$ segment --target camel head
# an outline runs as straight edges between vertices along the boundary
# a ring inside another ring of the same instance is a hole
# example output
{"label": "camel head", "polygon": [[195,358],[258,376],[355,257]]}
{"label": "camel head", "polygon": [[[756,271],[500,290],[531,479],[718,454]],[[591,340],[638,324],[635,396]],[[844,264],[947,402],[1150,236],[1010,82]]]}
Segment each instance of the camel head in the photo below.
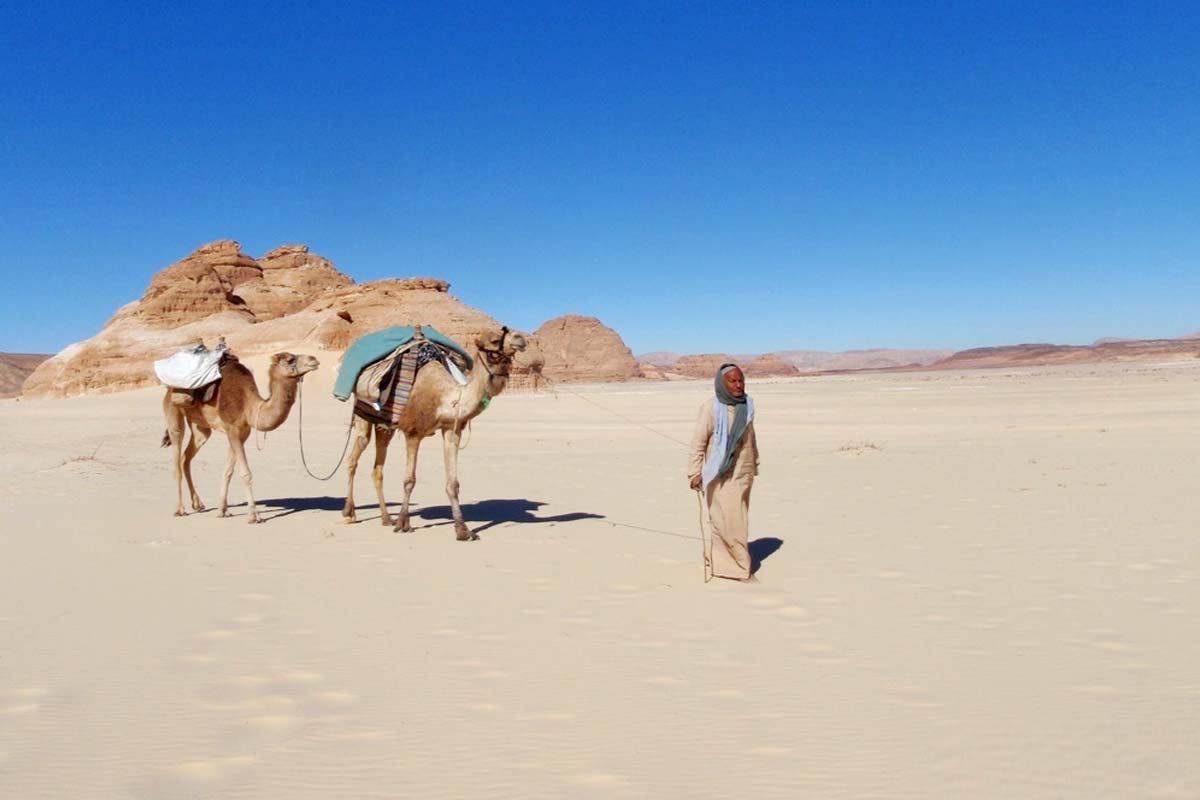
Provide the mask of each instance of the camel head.
{"label": "camel head", "polygon": [[512,361],[516,353],[523,351],[527,345],[527,341],[524,335],[518,332],[510,331],[506,326],[497,331],[487,332],[476,337],[475,344],[480,358],[486,362],[489,372],[494,375],[507,375],[511,367]]}
{"label": "camel head", "polygon": [[319,366],[318,360],[314,357],[307,355],[297,355],[286,352],[272,354],[270,365],[270,374],[275,377],[300,380],[307,373],[316,370]]}

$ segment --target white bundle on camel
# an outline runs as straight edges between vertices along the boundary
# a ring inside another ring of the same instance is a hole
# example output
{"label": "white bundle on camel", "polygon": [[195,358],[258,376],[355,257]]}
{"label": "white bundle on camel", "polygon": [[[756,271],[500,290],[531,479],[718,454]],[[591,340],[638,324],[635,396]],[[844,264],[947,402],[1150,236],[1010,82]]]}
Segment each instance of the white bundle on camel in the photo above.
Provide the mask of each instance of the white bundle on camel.
{"label": "white bundle on camel", "polygon": [[202,342],[178,352],[171,356],[154,362],[154,368],[159,381],[169,387],[189,390],[203,387],[220,379],[220,361],[229,352],[223,338],[212,350],[207,349]]}

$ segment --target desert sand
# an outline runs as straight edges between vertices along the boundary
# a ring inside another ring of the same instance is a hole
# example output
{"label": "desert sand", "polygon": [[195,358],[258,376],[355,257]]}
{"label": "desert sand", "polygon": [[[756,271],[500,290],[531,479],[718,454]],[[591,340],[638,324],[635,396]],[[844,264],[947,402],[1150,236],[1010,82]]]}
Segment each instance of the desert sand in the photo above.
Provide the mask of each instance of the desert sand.
{"label": "desert sand", "polygon": [[[379,526],[367,468],[359,472],[360,524],[339,524],[343,476],[322,484],[304,474],[297,447],[297,414],[249,454],[265,524],[201,513],[174,519],[174,490],[156,389],[62,400],[0,400],[0,797],[11,798],[851,798],[1200,797],[1197,722],[1200,718],[1200,495],[1194,485],[1200,447],[1200,362],[753,380],[763,470],[752,496],[752,546],[763,559],[757,586],[702,581],[697,501],[685,487],[683,446],[707,381],[576,386],[557,394],[503,394],[479,420],[460,462],[465,512],[482,541],[457,543],[448,522],[439,441],[427,441],[420,461],[415,534]],[[304,434],[311,466],[327,472],[341,451],[349,409],[330,397],[336,354],[316,353],[325,366],[304,383]],[[218,435],[196,460],[202,498],[215,506],[226,446]],[[401,499],[403,447],[393,446],[386,478],[390,501]],[[658,430],[654,434],[595,405]],[[231,499],[245,498],[235,476]]]}

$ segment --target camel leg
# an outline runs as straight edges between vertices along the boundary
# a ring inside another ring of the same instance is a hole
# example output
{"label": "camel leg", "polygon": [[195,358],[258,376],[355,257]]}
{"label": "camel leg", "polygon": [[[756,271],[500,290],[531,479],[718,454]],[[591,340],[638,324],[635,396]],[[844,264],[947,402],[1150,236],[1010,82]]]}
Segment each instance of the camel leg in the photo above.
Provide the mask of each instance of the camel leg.
{"label": "camel leg", "polygon": [[395,431],[384,428],[377,428],[375,432],[375,461],[372,472],[372,477],[378,500],[381,517],[381,524],[387,526],[392,525],[392,520],[389,514],[383,491],[383,483],[384,465],[386,461],[388,447]]}
{"label": "camel leg", "polygon": [[249,435],[251,429],[248,427],[231,438],[231,442],[240,470],[246,492],[246,499],[248,510],[248,524],[255,524],[259,522],[252,487],[252,475],[248,463],[245,451],[245,442]]}
{"label": "camel leg", "polygon": [[371,435],[372,425],[356,415],[353,421],[355,440],[350,452],[347,464],[348,484],[346,499],[342,511],[343,522],[348,524],[356,522],[354,494],[354,484],[358,462],[369,441]]}
{"label": "camel leg", "polygon": [[410,521],[409,510],[411,495],[415,486],[417,461],[420,446],[423,438],[418,435],[405,435],[406,448],[406,467],[404,485],[404,496],[401,510],[397,521],[394,530],[400,532],[411,532],[413,529]]}
{"label": "camel leg", "polygon": [[466,526],[461,510],[459,500],[459,490],[460,486],[457,476],[457,464],[459,447],[460,433],[452,429],[445,429],[443,433],[443,444],[446,479],[446,491],[450,502],[456,535],[456,539],[460,541],[476,541],[479,537]]}
{"label": "camel leg", "polygon": [[237,455],[234,446],[235,433],[230,430],[225,430],[228,441],[227,466],[224,472],[218,507],[218,516],[223,517],[231,516],[228,512],[228,491],[237,460]]}
{"label": "camel leg", "polygon": [[182,470],[186,480],[191,499],[192,506],[195,511],[204,511],[205,507],[195,488],[191,472],[191,464],[196,454],[209,438],[212,432],[211,428],[194,423],[191,428],[191,436],[183,456]]}
{"label": "camel leg", "polygon": [[185,516],[182,487],[185,470],[183,465],[182,446],[182,441],[185,434],[185,422],[181,414],[174,413],[172,409],[167,412],[167,433],[172,450],[172,457],[177,493],[177,505],[174,515],[178,517]]}

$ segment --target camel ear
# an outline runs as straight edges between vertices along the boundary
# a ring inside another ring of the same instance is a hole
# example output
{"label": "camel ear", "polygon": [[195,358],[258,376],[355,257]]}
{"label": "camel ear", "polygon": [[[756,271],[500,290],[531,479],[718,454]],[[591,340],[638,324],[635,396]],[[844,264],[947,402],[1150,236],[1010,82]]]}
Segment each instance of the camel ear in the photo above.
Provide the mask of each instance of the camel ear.
{"label": "camel ear", "polygon": [[273,366],[277,364],[282,358],[284,354],[278,353],[271,355],[270,364]]}

